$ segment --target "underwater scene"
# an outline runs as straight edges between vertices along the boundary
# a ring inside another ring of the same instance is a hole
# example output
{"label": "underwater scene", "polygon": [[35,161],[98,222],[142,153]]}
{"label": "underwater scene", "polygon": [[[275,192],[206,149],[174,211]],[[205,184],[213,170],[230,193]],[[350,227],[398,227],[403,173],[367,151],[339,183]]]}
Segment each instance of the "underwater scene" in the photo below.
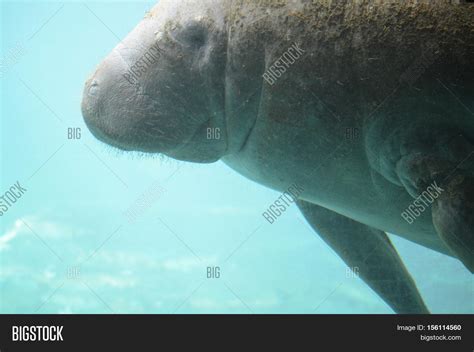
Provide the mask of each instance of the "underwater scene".
{"label": "underwater scene", "polygon": [[[443,6],[462,6],[462,2],[440,1],[434,10],[416,5],[396,10],[421,23],[396,25],[394,17],[380,19],[392,10],[371,8],[373,1],[291,1],[197,0],[61,2],[1,0],[0,239],[0,314],[136,313],[143,314],[327,314],[474,313],[473,247],[474,183],[474,69],[474,16],[450,18]],[[456,52],[456,44],[446,43],[452,33],[424,23],[423,16],[442,17],[447,27],[458,20],[465,51]],[[435,39],[419,49],[411,29]],[[383,26],[376,21],[385,21],[393,36],[373,32],[370,26]],[[387,42],[387,49],[377,48],[376,41]],[[403,49],[414,57],[401,60]]]}

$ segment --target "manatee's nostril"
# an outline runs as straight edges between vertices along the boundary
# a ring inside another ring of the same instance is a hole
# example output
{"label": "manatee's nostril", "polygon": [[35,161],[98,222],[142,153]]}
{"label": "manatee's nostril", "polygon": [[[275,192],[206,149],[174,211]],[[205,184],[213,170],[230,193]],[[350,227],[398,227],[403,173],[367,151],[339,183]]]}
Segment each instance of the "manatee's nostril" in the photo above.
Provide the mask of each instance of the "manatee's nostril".
{"label": "manatee's nostril", "polygon": [[93,125],[97,124],[98,120],[97,121],[99,103],[98,94],[99,85],[98,80],[92,77],[87,80],[84,88],[84,92],[81,107],[82,105],[82,112],[84,117],[86,121],[89,125]]}
{"label": "manatee's nostril", "polygon": [[97,80],[94,79],[89,85],[88,94],[94,96],[92,95],[96,95],[98,88],[99,84],[98,84]]}

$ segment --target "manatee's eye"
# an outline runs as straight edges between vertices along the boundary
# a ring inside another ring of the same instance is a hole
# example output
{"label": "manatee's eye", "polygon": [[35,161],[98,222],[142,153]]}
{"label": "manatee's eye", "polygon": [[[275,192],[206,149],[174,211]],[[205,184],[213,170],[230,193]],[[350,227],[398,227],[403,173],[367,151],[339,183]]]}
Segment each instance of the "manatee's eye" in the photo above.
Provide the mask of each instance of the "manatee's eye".
{"label": "manatee's eye", "polygon": [[199,22],[192,22],[188,24],[176,34],[175,38],[184,45],[189,47],[193,49],[198,49],[205,45],[207,41],[208,35],[208,29],[203,23]]}

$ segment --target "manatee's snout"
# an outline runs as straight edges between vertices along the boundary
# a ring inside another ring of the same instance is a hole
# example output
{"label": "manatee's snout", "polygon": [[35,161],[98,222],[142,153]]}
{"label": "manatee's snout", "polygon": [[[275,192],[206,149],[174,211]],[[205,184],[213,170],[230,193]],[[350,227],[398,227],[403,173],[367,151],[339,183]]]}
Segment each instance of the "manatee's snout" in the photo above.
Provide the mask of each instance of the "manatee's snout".
{"label": "manatee's snout", "polygon": [[88,127],[95,137],[107,144],[126,151],[136,151],[154,153],[166,153],[179,147],[196,128],[181,118],[183,109],[179,100],[179,95],[170,88],[171,82],[166,82],[155,73],[162,69],[156,53],[153,61],[147,60],[147,70],[138,71],[137,67],[145,61],[144,57],[152,51],[153,43],[136,47],[135,42],[125,39],[124,43],[119,44],[98,66],[95,72],[86,82],[83,93],[82,106],[82,114]]}
{"label": "manatee's snout", "polygon": [[123,78],[128,68],[127,62],[116,48],[97,68],[85,84],[82,101],[82,113],[85,121],[88,127],[95,137],[106,143],[125,150],[133,149],[132,143],[134,131],[134,127],[137,123],[134,120],[134,115],[130,113],[130,108],[137,99],[137,87],[133,86]]}
{"label": "manatee's snout", "polygon": [[86,82],[84,89],[81,108],[84,119],[90,131],[100,140],[104,140],[106,136],[104,132],[105,128],[105,120],[100,118],[100,109],[99,86],[99,82],[94,73]]}
{"label": "manatee's snout", "polygon": [[[173,0],[164,0],[159,2],[136,28],[106,57],[87,81],[83,92],[82,111],[85,122],[96,138],[119,149],[153,153],[161,153],[176,159],[197,162],[214,162],[228,152],[225,116],[225,78],[226,37],[223,11],[217,12],[211,19],[203,12],[208,6],[199,7],[193,6],[179,16],[181,6]],[[235,149],[240,149],[237,141]]]}

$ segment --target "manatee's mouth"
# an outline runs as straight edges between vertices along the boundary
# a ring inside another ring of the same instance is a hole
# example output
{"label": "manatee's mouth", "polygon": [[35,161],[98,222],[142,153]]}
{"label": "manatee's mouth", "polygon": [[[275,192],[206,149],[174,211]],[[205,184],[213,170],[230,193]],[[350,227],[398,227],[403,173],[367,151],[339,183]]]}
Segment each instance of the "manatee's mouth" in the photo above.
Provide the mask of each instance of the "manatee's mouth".
{"label": "manatee's mouth", "polygon": [[[159,153],[166,154],[172,150],[182,148],[183,142],[183,136],[175,135],[171,133],[166,133],[156,124],[157,117],[151,115],[143,117],[130,118],[132,113],[124,109],[123,114],[109,112],[109,104],[99,101],[95,101],[94,97],[87,96],[83,99],[82,106],[82,112],[86,125],[95,138],[110,146],[123,151],[134,151],[144,153]],[[123,122],[128,120],[134,121],[125,123]]]}
{"label": "manatee's mouth", "polygon": [[86,82],[83,93],[81,108],[86,125],[94,136],[101,141],[115,148],[126,151],[137,151],[147,153],[165,153],[180,146],[190,132],[183,128],[173,125],[177,119],[173,116],[180,111],[164,108],[164,104],[152,94],[147,94],[145,85],[139,84],[131,84],[125,75],[129,67],[128,63],[130,50],[120,48],[113,51],[99,66],[94,74]]}
{"label": "manatee's mouth", "polygon": [[[179,125],[177,117],[183,112],[177,104],[166,116],[157,111],[157,102],[147,94],[138,94],[134,91],[129,92],[130,96],[116,99],[117,94],[102,96],[102,84],[107,85],[107,81],[101,80],[99,69],[95,75],[86,82],[82,103],[82,112],[86,125],[95,137],[106,144],[120,150],[130,152],[138,152],[146,154],[161,154],[179,160],[204,163],[216,162],[220,157],[220,153],[210,152],[212,141],[203,138],[210,124],[210,118],[198,124],[183,123]],[[120,81],[114,85],[120,87]]]}
{"label": "manatee's mouth", "polygon": [[98,123],[101,119],[101,106],[99,100],[95,97],[98,87],[98,82],[91,77],[86,82],[84,90],[84,93],[81,105],[82,115],[89,130],[94,136],[94,137],[108,145],[124,151],[129,151],[134,150],[126,143],[120,143],[119,134],[114,132],[112,128],[106,128],[105,123]]}

